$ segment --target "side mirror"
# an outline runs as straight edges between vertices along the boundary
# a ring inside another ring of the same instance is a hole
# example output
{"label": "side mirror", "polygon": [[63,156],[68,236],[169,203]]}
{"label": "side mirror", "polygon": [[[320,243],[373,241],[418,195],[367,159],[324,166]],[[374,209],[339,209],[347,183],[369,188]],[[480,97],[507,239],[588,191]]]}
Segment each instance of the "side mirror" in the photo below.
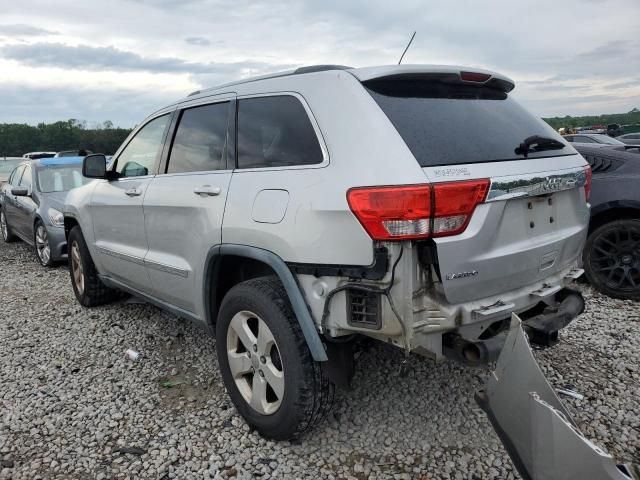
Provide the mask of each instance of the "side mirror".
{"label": "side mirror", "polygon": [[27,187],[23,187],[19,186],[21,187],[15,187],[11,189],[11,194],[15,196],[20,196],[24,197],[25,196],[29,196],[29,190]]}
{"label": "side mirror", "polygon": [[87,156],[83,160],[82,173],[84,177],[89,178],[94,178],[103,179],[107,178],[107,174],[106,170],[107,162],[105,155],[101,154],[92,154]]}

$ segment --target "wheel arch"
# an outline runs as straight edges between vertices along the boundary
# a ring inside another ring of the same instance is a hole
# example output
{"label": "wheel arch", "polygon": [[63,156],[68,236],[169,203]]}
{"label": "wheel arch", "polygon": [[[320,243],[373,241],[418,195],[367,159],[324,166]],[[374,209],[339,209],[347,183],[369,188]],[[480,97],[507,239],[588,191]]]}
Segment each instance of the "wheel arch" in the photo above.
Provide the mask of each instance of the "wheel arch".
{"label": "wheel arch", "polygon": [[593,233],[596,229],[605,224],[614,221],[624,219],[640,219],[640,201],[626,200],[621,200],[619,201],[614,201],[599,205],[592,209],[592,213],[589,228],[589,234]]}
{"label": "wheel arch", "polygon": [[311,353],[315,361],[328,361],[327,355],[302,292],[294,276],[283,260],[273,252],[256,247],[233,244],[223,244],[211,248],[207,256],[204,272],[204,281],[205,317],[208,324],[213,325],[217,317],[219,308],[223,298],[227,291],[239,282],[266,275],[276,275],[282,282]]}
{"label": "wheel arch", "polygon": [[35,234],[35,227],[38,222],[41,222],[46,229],[46,224],[40,213],[36,213],[34,216],[33,223],[33,230]]}

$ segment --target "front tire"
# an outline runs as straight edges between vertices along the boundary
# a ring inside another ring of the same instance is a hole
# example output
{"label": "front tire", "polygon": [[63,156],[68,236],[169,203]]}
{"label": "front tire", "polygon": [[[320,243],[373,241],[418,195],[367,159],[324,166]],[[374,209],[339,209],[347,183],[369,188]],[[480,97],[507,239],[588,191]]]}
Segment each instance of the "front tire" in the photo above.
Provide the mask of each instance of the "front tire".
{"label": "front tire", "polygon": [[108,303],[118,298],[119,294],[117,291],[109,288],[100,280],[97,270],[94,264],[79,226],[75,226],[71,230],[68,236],[69,267],[71,279],[75,295],[79,303],[86,307],[92,307]]}
{"label": "front tire", "polygon": [[630,219],[612,221],[597,228],[588,236],[583,255],[583,260],[586,277],[594,288],[610,297],[624,299],[640,300],[640,220]]}
{"label": "front tire", "polygon": [[265,437],[281,440],[296,438],[311,428],[327,414],[333,402],[334,386],[324,375],[320,366],[312,357],[282,284],[276,277],[262,277],[243,282],[233,287],[224,297],[216,325],[216,343],[220,369],[227,391],[238,411],[252,427]]}
{"label": "front tire", "polygon": [[16,238],[12,232],[10,227],[8,224],[4,209],[0,208],[0,231],[2,236],[5,243],[13,242]]}
{"label": "front tire", "polygon": [[34,243],[36,255],[41,265],[47,267],[52,267],[54,264],[51,253],[48,232],[41,220],[37,220],[35,224],[34,233]]}

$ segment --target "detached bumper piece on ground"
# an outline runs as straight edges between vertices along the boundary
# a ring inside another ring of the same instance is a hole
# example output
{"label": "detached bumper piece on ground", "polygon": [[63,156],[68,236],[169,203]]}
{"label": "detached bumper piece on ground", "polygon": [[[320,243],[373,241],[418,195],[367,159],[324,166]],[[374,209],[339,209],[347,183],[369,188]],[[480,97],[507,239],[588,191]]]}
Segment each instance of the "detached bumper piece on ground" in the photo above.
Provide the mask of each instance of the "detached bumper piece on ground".
{"label": "detached bumper piece on ground", "polygon": [[533,355],[519,317],[513,314],[509,333],[495,370],[487,382],[484,390],[476,393],[476,400],[487,415],[521,476],[526,480],[543,480],[598,479],[625,480],[637,478],[626,465],[616,465],[611,456],[584,437],[541,371]]}

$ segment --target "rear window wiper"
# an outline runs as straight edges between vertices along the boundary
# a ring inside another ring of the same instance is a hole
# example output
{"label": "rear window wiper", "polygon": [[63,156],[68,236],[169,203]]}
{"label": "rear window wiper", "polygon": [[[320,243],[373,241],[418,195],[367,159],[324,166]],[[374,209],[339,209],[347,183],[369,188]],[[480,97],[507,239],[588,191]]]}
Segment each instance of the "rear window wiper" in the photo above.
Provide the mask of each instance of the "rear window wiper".
{"label": "rear window wiper", "polygon": [[515,150],[516,155],[523,155],[527,158],[528,153],[533,152],[549,150],[564,149],[565,144],[555,139],[547,137],[543,137],[536,135],[526,138]]}

